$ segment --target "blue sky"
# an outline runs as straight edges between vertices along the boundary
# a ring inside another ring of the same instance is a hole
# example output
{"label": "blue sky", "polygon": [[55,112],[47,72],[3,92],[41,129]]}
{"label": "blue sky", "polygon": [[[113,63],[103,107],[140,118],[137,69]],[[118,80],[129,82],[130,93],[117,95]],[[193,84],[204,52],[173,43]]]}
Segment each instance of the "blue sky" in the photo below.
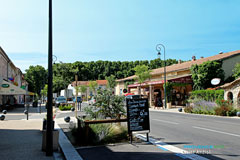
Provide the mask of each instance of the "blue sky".
{"label": "blue sky", "polygon": [[[217,54],[221,51],[226,52],[240,49],[240,12],[239,8],[240,4],[240,0],[137,0],[53,0],[54,36],[54,55],[58,56],[58,61],[66,62],[85,61],[107,60],[114,61],[151,60],[157,58],[157,53],[155,48],[158,43],[164,44],[166,48],[166,58],[189,60],[194,54],[198,59],[202,56],[207,57]],[[47,68],[48,34],[48,0],[0,0],[0,45],[5,51],[13,62],[18,67],[23,71],[31,65],[42,65]]]}

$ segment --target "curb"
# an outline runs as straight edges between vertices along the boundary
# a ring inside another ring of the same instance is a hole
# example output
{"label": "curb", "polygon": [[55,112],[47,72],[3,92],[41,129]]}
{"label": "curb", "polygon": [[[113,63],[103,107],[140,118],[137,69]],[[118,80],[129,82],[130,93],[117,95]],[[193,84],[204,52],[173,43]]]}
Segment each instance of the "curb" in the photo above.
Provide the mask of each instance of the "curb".
{"label": "curb", "polygon": [[149,111],[158,112],[164,112],[171,113],[182,114],[191,115],[204,116],[211,117],[216,118],[214,117],[220,118],[235,119],[240,119],[240,117],[234,116],[228,117],[230,116],[222,116],[214,115],[200,114],[191,113],[187,113],[183,111],[184,112],[178,112],[165,110],[161,110],[149,109]]}
{"label": "curb", "polygon": [[66,136],[63,131],[59,126],[56,120],[56,126],[55,128],[59,130],[59,145],[64,156],[66,160],[83,160],[83,159],[72,145]]}

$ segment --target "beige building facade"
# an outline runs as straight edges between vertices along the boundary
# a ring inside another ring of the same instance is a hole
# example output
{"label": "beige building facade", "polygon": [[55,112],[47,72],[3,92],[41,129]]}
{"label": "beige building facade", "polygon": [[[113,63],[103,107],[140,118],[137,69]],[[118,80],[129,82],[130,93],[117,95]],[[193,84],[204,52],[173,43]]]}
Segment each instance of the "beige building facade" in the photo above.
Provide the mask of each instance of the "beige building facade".
{"label": "beige building facade", "polygon": [[[173,86],[173,90],[172,105],[184,105],[186,101],[184,101],[188,98],[189,94],[192,90],[193,83],[190,70],[191,66],[196,64],[198,65],[208,61],[212,61],[216,60],[218,61],[222,61],[222,68],[225,73],[225,79],[232,75],[232,71],[236,64],[236,63],[240,63],[240,50],[236,50],[238,51],[228,52],[224,53],[222,52],[216,55],[209,57],[197,59],[193,56],[191,61],[183,62],[179,60],[178,64],[174,64],[166,67],[166,82],[173,82],[179,85]],[[157,105],[157,100],[159,97],[162,101],[164,97],[164,67],[152,70],[151,74],[151,78],[146,81],[140,85],[139,83],[135,81],[134,84],[129,85],[126,87],[125,83],[129,81],[133,81],[136,77],[135,75],[130,77],[125,77],[127,78],[117,80],[116,93],[118,95],[122,95],[123,88],[127,88],[129,93],[138,94],[141,87],[141,93],[149,98],[149,104],[153,107]]]}

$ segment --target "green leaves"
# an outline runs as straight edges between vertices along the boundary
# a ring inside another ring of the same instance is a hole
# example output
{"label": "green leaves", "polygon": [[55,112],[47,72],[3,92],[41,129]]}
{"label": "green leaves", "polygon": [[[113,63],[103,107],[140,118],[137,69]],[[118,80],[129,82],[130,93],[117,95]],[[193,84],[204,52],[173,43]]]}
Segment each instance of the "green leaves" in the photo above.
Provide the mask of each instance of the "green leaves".
{"label": "green leaves", "polygon": [[240,63],[238,63],[234,66],[236,67],[233,69],[233,77],[236,79],[240,77]]}
{"label": "green leaves", "polygon": [[38,94],[39,96],[41,92],[42,87],[43,88],[44,87],[47,80],[47,72],[44,67],[38,65],[36,66],[30,66],[29,69],[26,70],[25,78],[29,85],[29,90],[34,92]]}
{"label": "green leaves", "polygon": [[98,113],[96,114],[99,115],[99,113],[106,118],[106,117],[117,118],[118,118],[118,115],[121,115],[125,113],[124,106],[124,97],[122,96],[113,95],[111,90],[103,89],[99,89],[97,93],[96,99],[96,103],[94,104],[96,107]]}
{"label": "green leaves", "polygon": [[144,65],[139,65],[134,68],[135,72],[135,75],[138,77],[136,78],[137,80],[140,84],[144,82],[146,80],[151,77],[150,72],[151,72],[148,68],[148,66]]}
{"label": "green leaves", "polygon": [[114,75],[110,75],[112,76],[106,77],[104,78],[108,81],[107,86],[112,89],[114,89],[114,88],[116,85],[116,79]]}
{"label": "green leaves", "polygon": [[222,68],[222,62],[212,61],[208,61],[198,65],[193,65],[190,70],[191,70],[192,78],[194,83],[193,88],[194,90],[207,89],[207,88],[214,87],[211,83],[211,80],[214,78],[220,78],[223,82],[224,78],[224,72]]}

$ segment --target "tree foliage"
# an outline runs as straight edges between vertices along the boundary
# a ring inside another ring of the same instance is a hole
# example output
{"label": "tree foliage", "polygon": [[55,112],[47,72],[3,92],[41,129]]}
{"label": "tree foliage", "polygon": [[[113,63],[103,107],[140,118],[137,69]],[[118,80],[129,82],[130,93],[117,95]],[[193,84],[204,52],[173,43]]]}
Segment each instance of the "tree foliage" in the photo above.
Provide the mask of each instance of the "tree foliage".
{"label": "tree foliage", "polygon": [[[96,96],[95,95],[96,101],[96,102],[94,105],[94,107],[88,107],[85,109],[86,113],[91,115],[93,119],[94,118],[100,119],[103,118],[110,117],[113,119],[119,118],[119,115],[121,115],[125,114],[124,103],[124,96],[119,96],[112,94],[112,91],[107,89],[99,89]],[[96,108],[96,110],[93,109]]]}
{"label": "tree foliage", "polygon": [[[77,61],[73,63],[57,63],[53,64],[53,92],[60,92],[60,90],[65,89],[68,85],[69,84],[75,80],[75,78],[74,78],[77,73],[78,77],[78,81],[89,81],[102,80],[109,76],[114,75],[116,79],[119,79],[134,75],[136,73],[135,72],[134,68],[138,65],[145,65],[149,67],[149,69],[154,69],[165,66],[164,65],[164,61],[158,58],[150,61],[145,60],[141,61],[104,61],[98,60],[100,61],[95,61],[85,62]],[[170,59],[166,60],[166,65],[170,65],[178,63],[177,62],[177,60],[173,59]],[[33,88],[33,84],[29,89]],[[45,79],[44,84],[47,83]],[[40,81],[43,82],[40,78]],[[34,91],[33,89],[30,91]]]}
{"label": "tree foliage", "polygon": [[48,90],[48,85],[46,83],[44,87],[41,91],[41,94],[43,98],[47,96]]}
{"label": "tree foliage", "polygon": [[91,91],[95,93],[98,85],[96,81],[90,81],[88,85],[90,90]]}
{"label": "tree foliage", "polygon": [[30,66],[29,69],[26,70],[25,78],[28,83],[28,90],[31,91],[32,91],[38,94],[39,96],[41,92],[41,89],[43,89],[46,83],[47,79],[47,73],[44,67],[43,67],[39,65],[35,66]]}
{"label": "tree foliage", "polygon": [[236,79],[240,77],[240,63],[237,63],[234,68],[233,71],[233,77]]}
{"label": "tree foliage", "polygon": [[108,83],[107,84],[108,88],[114,89],[116,85],[116,79],[114,75],[111,75],[111,76],[104,78],[106,79]]}
{"label": "tree foliage", "polygon": [[191,71],[192,77],[194,83],[193,88],[195,90],[208,89],[206,88],[215,87],[211,84],[211,80],[214,78],[220,78],[222,81],[223,83],[224,77],[224,72],[222,68],[222,62],[212,61],[208,61],[198,65],[194,65],[191,67]]}
{"label": "tree foliage", "polygon": [[139,65],[134,68],[135,72],[136,77],[137,76],[136,80],[137,78],[138,83],[140,83],[140,95],[141,93],[141,84],[146,80],[151,77],[150,72],[151,72],[148,68],[148,66],[144,65]]}

